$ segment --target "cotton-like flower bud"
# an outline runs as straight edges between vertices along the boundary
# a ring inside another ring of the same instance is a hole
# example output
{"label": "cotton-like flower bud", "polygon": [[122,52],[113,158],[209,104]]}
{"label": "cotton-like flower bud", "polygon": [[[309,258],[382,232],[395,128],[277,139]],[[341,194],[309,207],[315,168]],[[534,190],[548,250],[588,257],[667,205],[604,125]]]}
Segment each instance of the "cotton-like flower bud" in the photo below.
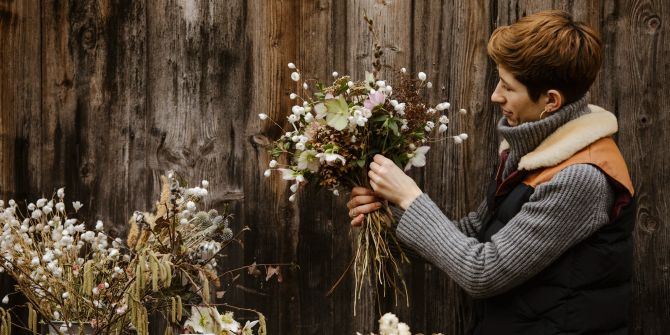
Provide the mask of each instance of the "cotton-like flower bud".
{"label": "cotton-like flower bud", "polygon": [[468,136],[468,134],[464,133],[462,133],[457,136],[462,140],[467,140]]}
{"label": "cotton-like flower bud", "polygon": [[187,220],[189,219],[183,218],[180,219],[180,224],[183,225],[188,224],[189,221]]}
{"label": "cotton-like flower bud", "polygon": [[76,201],[72,203],[73,207],[75,210],[75,212],[78,212],[79,209],[83,207],[83,204],[80,203],[82,202]]}
{"label": "cotton-like flower bud", "polygon": [[188,201],[186,205],[187,209],[192,212],[196,210],[196,206],[194,202],[192,201]]}
{"label": "cotton-like flower bud", "polygon": [[296,67],[294,63],[288,63],[288,68],[291,69],[295,69]]}
{"label": "cotton-like flower bud", "polygon": [[207,180],[203,180],[202,179],[201,184],[203,188],[207,188],[209,186],[209,182]]}
{"label": "cotton-like flower bud", "polygon": [[310,123],[312,120],[313,122],[314,116],[310,113],[306,113],[304,116],[305,122]]}
{"label": "cotton-like flower bud", "polygon": [[69,297],[69,292],[65,292],[63,293],[62,294],[62,298],[64,299],[68,299]]}
{"label": "cotton-like flower bud", "polygon": [[427,82],[426,85],[426,87],[429,89],[433,87],[431,86],[433,86],[431,82]]}
{"label": "cotton-like flower bud", "polygon": [[95,230],[100,231],[104,230],[103,229],[103,222],[100,220],[99,219],[96,223]]}
{"label": "cotton-like flower bud", "polygon": [[292,72],[291,75],[291,79],[296,82],[300,80],[300,74],[297,72]]}
{"label": "cotton-like flower bud", "polygon": [[407,72],[406,67],[405,69],[404,67],[400,69],[401,73],[406,73]]}
{"label": "cotton-like flower bud", "polygon": [[64,198],[64,188],[59,188],[57,191],[57,197],[61,199]]}
{"label": "cotton-like flower bud", "polygon": [[36,205],[39,208],[41,208],[46,205],[47,201],[47,199],[43,198],[37,200]]}
{"label": "cotton-like flower bud", "polygon": [[289,198],[288,200],[291,202],[294,202],[296,198],[296,195],[294,194],[292,194]]}
{"label": "cotton-like flower bud", "polygon": [[448,102],[443,102],[439,104],[434,108],[437,109],[439,111],[441,111],[446,110],[450,108],[450,103]]}
{"label": "cotton-like flower bud", "polygon": [[453,136],[453,139],[456,144],[460,144],[464,141],[458,136]]}
{"label": "cotton-like flower bud", "polygon": [[27,209],[30,211],[34,211],[36,208],[35,204],[31,203],[27,206]]}
{"label": "cotton-like flower bud", "polygon": [[305,146],[304,143],[299,143],[301,142],[297,143],[296,144],[295,146],[296,150],[300,150],[301,151],[305,150]]}
{"label": "cotton-like flower bud", "polygon": [[339,72],[334,71],[332,74],[333,77],[337,78],[339,74],[337,73]]}
{"label": "cotton-like flower bud", "polygon": [[307,90],[309,87],[307,83],[306,82],[302,84],[303,88],[303,89]]}
{"label": "cotton-like flower bud", "polygon": [[303,175],[297,175],[296,178],[295,178],[298,183],[301,183],[305,181],[305,179]]}
{"label": "cotton-like flower bud", "polygon": [[269,163],[269,167],[271,168],[275,168],[278,164],[278,162],[277,161],[273,159],[273,161],[272,159]]}
{"label": "cotton-like flower bud", "polygon": [[298,121],[299,121],[299,117],[297,115],[293,114],[292,114],[288,116],[287,119],[290,122],[288,123],[292,123],[292,124]]}
{"label": "cotton-like flower bud", "polygon": [[334,188],[332,192],[335,196],[339,196],[339,190],[335,189]]}
{"label": "cotton-like flower bud", "polygon": [[353,81],[348,81],[347,84],[348,87],[350,88],[354,86],[354,85]]}
{"label": "cotton-like flower bud", "polygon": [[448,128],[446,124],[441,124],[438,129],[438,133],[441,133],[439,134],[446,132]]}
{"label": "cotton-like flower bud", "polygon": [[381,80],[378,80],[375,84],[377,85],[375,86],[381,87],[385,87],[386,85],[385,81]]}
{"label": "cotton-like flower bud", "polygon": [[258,113],[258,117],[262,120],[266,120],[268,117],[268,115],[264,113],[260,113],[259,115]]}
{"label": "cotton-like flower bud", "polygon": [[294,100],[298,97],[297,94],[293,93],[290,93],[289,98],[292,100]]}
{"label": "cotton-like flower bud", "polygon": [[9,296],[7,295],[5,295],[2,300],[3,305],[4,304],[8,304],[9,302]]}
{"label": "cotton-like flower bud", "polygon": [[420,72],[418,73],[418,77],[421,81],[425,81],[427,77],[425,73],[424,72]]}
{"label": "cotton-like flower bud", "polygon": [[467,110],[463,108],[461,108],[460,110],[459,108],[459,113],[462,114],[467,114]]}
{"label": "cotton-like flower bud", "polygon": [[268,169],[264,171],[264,176],[266,177],[270,177],[271,175],[271,171],[272,170]]}
{"label": "cotton-like flower bud", "polygon": [[446,115],[442,115],[439,119],[439,122],[443,124],[448,124],[449,122],[449,120],[447,116]]}
{"label": "cotton-like flower bud", "polygon": [[290,187],[291,192],[296,193],[298,189],[299,185],[300,184],[292,184]]}

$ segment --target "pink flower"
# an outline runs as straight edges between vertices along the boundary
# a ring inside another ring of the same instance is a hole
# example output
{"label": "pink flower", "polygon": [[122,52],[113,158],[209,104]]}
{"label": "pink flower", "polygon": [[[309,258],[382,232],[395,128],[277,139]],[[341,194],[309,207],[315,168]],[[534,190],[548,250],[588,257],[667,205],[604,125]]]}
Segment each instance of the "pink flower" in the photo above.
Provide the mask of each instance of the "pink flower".
{"label": "pink flower", "polygon": [[386,98],[384,94],[381,92],[374,92],[376,93],[369,94],[369,99],[365,100],[364,103],[364,107],[369,110],[372,110],[377,106],[384,103]]}

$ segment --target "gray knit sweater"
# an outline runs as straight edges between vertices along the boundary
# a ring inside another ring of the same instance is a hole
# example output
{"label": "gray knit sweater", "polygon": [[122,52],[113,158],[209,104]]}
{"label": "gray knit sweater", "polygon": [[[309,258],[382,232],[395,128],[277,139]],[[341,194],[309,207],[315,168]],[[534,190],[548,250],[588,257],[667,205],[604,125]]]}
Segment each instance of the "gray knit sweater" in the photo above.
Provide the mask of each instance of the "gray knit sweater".
{"label": "gray knit sweater", "polygon": [[[547,182],[539,185],[519,213],[508,222],[505,227],[491,237],[491,242],[480,243],[475,236],[487,218],[487,208],[485,200],[476,211],[457,221],[450,220],[426,194],[419,196],[401,216],[396,232],[399,240],[445,272],[472,296],[481,298],[500,294],[524,282],[549,265],[568,249],[586,238],[608,222],[614,196],[607,179],[601,171],[591,165],[577,164],[564,169]],[[538,121],[510,127],[504,118],[498,124],[498,133],[510,143],[510,150],[503,174],[503,178],[515,170],[520,158],[535,148],[548,136],[565,123],[589,112],[587,96]]]}

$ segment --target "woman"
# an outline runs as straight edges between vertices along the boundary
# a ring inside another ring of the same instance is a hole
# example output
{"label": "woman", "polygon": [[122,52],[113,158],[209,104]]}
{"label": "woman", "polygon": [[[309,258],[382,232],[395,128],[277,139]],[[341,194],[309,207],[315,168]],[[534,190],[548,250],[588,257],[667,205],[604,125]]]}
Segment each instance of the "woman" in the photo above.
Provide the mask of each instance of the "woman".
{"label": "woman", "polygon": [[401,208],[395,233],[400,241],[440,268],[473,297],[482,299],[482,311],[473,334],[626,334],[632,262],[633,190],[625,163],[611,136],[618,129],[615,116],[599,107],[587,104],[589,88],[595,79],[601,63],[601,42],[592,29],[561,11],[546,11],[525,17],[513,24],[495,29],[488,44],[488,54],[496,62],[500,79],[490,99],[500,106],[503,115],[496,128],[503,140],[500,149],[500,161],[495,178],[491,181],[487,198],[476,211],[457,221],[447,218],[429,197],[389,159],[377,154],[370,166],[369,176],[372,189],[354,188],[348,206],[353,225],[361,225],[364,215],[380,207],[380,200],[387,200]]}

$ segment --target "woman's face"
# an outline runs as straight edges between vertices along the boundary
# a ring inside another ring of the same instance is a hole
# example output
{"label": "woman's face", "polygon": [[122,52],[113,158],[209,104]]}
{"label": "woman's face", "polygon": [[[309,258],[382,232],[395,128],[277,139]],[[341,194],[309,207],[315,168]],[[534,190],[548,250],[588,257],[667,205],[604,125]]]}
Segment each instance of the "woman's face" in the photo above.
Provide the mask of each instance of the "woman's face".
{"label": "woman's face", "polygon": [[498,70],[500,79],[494,91],[491,96],[491,101],[495,103],[499,104],[505,118],[510,126],[516,126],[526,122],[536,121],[540,119],[540,116],[544,109],[545,104],[541,103],[546,99],[546,95],[541,95],[537,102],[533,102],[530,98],[526,86],[521,83],[507,70],[502,66],[498,65]]}

